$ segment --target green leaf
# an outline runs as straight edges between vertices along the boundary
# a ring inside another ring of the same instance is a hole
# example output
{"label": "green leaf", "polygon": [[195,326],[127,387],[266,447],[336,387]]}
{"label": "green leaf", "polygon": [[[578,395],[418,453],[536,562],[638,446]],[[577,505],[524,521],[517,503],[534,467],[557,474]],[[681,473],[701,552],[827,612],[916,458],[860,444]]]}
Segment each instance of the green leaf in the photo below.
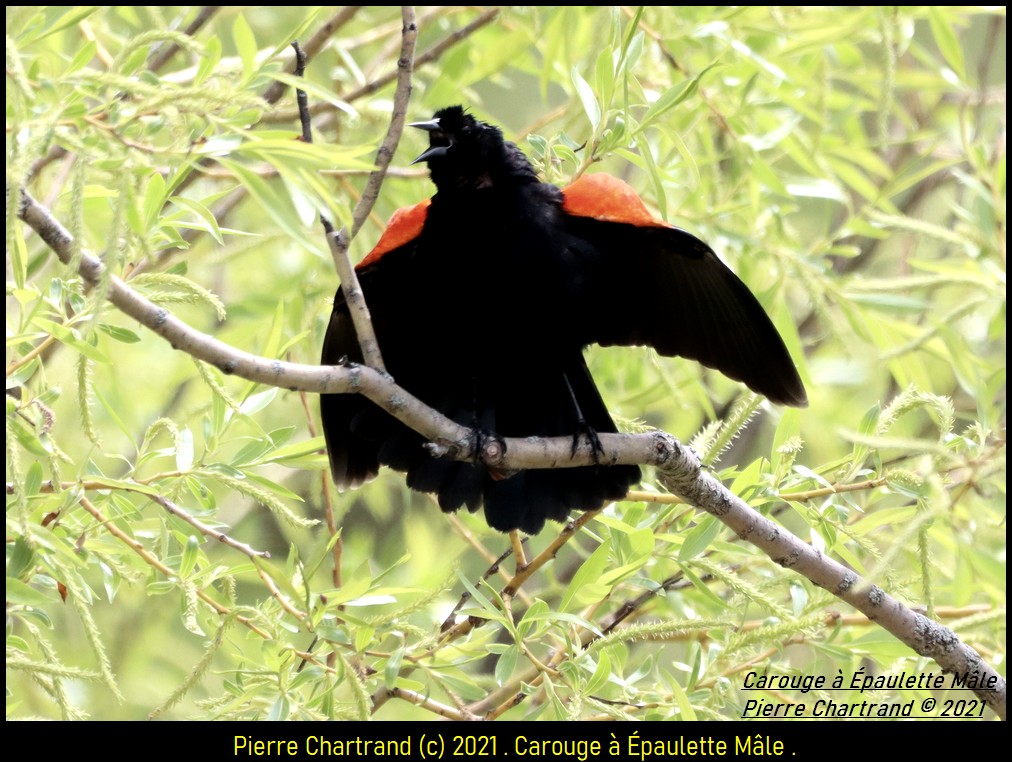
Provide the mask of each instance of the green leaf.
{"label": "green leaf", "polygon": [[601,585],[599,581],[602,575],[607,569],[611,552],[611,540],[607,539],[599,545],[590,556],[580,566],[570,582],[559,606],[560,610],[566,611],[575,606],[582,606],[601,599],[607,594],[608,588]]}
{"label": "green leaf", "polygon": [[296,224],[297,215],[290,199],[286,196],[280,194],[253,171],[239,163],[225,158],[220,158],[218,162],[233,172],[252,197],[260,210],[265,212],[282,230],[290,241],[298,243],[311,252],[321,251],[324,243],[310,240],[301,226]]}
{"label": "green leaf", "polygon": [[690,722],[698,720],[696,712],[691,701],[678,680],[672,679],[667,683],[671,686],[675,701],[679,709],[679,719]]}
{"label": "green leaf", "polygon": [[224,241],[218,223],[210,209],[198,202],[181,196],[174,196],[170,199],[174,204],[188,209],[194,213],[204,224],[198,228],[209,233],[220,246]]}
{"label": "green leaf", "polygon": [[939,49],[949,65],[962,81],[966,81],[966,75],[962,49],[953,27],[952,21],[945,17],[940,7],[936,6],[927,6],[929,22],[932,34]]}
{"label": "green leaf", "polygon": [[243,79],[249,82],[256,70],[257,43],[253,32],[247,21],[244,13],[237,13],[233,25],[233,40],[241,60],[243,68]]}
{"label": "green leaf", "polygon": [[253,394],[246,398],[240,405],[240,412],[246,415],[254,415],[268,406],[275,398],[279,390],[275,387],[271,387],[259,393]]}
{"label": "green leaf", "polygon": [[601,93],[601,100],[605,103],[611,103],[615,83],[614,54],[611,47],[604,47],[598,55],[596,63],[596,75],[597,93]]}
{"label": "green leaf", "polygon": [[289,719],[290,712],[288,699],[283,696],[277,699],[272,705],[266,717],[267,720],[276,722]]}
{"label": "green leaf", "polygon": [[244,474],[247,479],[263,487],[281,498],[299,502],[303,502],[304,498],[298,494],[280,484],[261,475],[253,473],[245,470]]}
{"label": "green leaf", "polygon": [[516,632],[516,638],[518,642],[524,639],[530,631],[535,621],[544,616],[549,610],[548,605],[544,600],[538,599],[530,607],[517,625]]}
{"label": "green leaf", "polygon": [[[85,67],[95,56],[97,49],[97,44],[95,40],[89,40],[77,52],[72,60],[67,66],[66,70],[60,73],[64,76],[68,76]],[[66,110],[64,113],[66,117]]]}
{"label": "green leaf", "polygon": [[684,562],[694,558],[707,550],[711,545],[724,525],[711,515],[705,515],[693,529],[687,534],[678,554],[679,559]]}
{"label": "green leaf", "polygon": [[35,459],[29,468],[25,478],[24,487],[25,495],[29,497],[38,494],[42,484],[42,479],[43,473],[41,464]]}
{"label": "green leaf", "polygon": [[138,335],[128,329],[104,323],[99,323],[99,329],[114,339],[124,343],[137,343],[141,340]]}
{"label": "green leaf", "polygon": [[8,424],[13,430],[18,443],[28,452],[39,457],[48,458],[53,454],[52,447],[48,435],[42,434],[37,435],[34,429],[29,426],[17,416],[8,416]]}
{"label": "green leaf", "polygon": [[573,614],[551,610],[546,603],[543,607],[538,607],[532,606],[530,610],[525,614],[524,621],[528,623],[535,623],[543,621],[553,623],[565,623],[575,625],[581,629],[585,629],[599,636],[603,636],[602,632],[596,625],[584,618]]}
{"label": "green leaf", "polygon": [[290,444],[276,449],[272,451],[266,460],[269,462],[278,462],[287,460],[300,458],[317,453],[326,446],[325,439],[321,435],[307,440]]}
{"label": "green leaf", "polygon": [[594,672],[588,681],[584,692],[589,695],[599,692],[611,679],[611,673],[612,669],[611,660],[606,650],[603,649],[598,652],[597,657],[598,662]]}
{"label": "green leaf", "polygon": [[99,350],[94,346],[80,338],[74,330],[41,317],[36,317],[31,321],[37,326],[53,336],[62,343],[70,347],[81,354],[99,363],[108,363],[109,359]]}
{"label": "green leaf", "polygon": [[25,384],[28,380],[32,378],[42,365],[40,357],[36,357],[28,363],[20,367],[13,373],[7,376],[6,381],[6,389],[14,389]]}
{"label": "green leaf", "polygon": [[213,72],[217,70],[221,58],[222,48],[220,39],[217,35],[213,35],[206,41],[204,53],[198,65],[197,73],[194,78],[194,86],[201,86]]}
{"label": "green leaf", "polygon": [[391,688],[397,683],[404,654],[404,648],[402,647],[394,650],[388,659],[383,669],[384,684],[387,688]]}
{"label": "green leaf", "polygon": [[695,93],[702,77],[717,65],[716,60],[707,66],[694,77],[683,81],[667,89],[648,109],[641,119],[635,134],[641,133],[656,120],[665,113],[690,97]]}
{"label": "green leaf", "polygon": [[[68,10],[51,24],[42,26],[37,33],[25,39],[18,41],[26,47],[54,34],[77,24],[99,10],[99,6],[83,6]],[[67,6],[51,6],[46,11],[47,15],[58,11]]]}
{"label": "green leaf", "polygon": [[42,607],[49,605],[54,602],[55,595],[47,595],[33,588],[17,579],[12,578],[8,576],[6,579],[6,599],[9,605],[37,606]]}
{"label": "green leaf", "polygon": [[187,579],[195,567],[199,554],[200,546],[201,542],[200,538],[194,535],[190,535],[187,539],[181,558],[179,569],[179,574],[181,578]]}
{"label": "green leaf", "polygon": [[593,129],[596,133],[601,121],[601,108],[596,96],[591,87],[582,76],[575,66],[572,70],[572,79],[583,108],[591,123]]}
{"label": "green leaf", "polygon": [[494,621],[497,621],[504,625],[510,624],[499,607],[492,603],[483,590],[480,590],[458,570],[457,575],[459,580],[470,595],[472,600],[480,607],[481,615]]}
{"label": "green leaf", "polygon": [[496,663],[495,670],[495,679],[497,684],[501,686],[505,685],[514,673],[520,653],[519,648],[515,645],[509,645],[499,657]]}
{"label": "green leaf", "polygon": [[270,77],[291,87],[303,90],[316,101],[328,103],[353,118],[360,118],[357,110],[350,104],[336,95],[333,89],[321,86],[313,81],[283,72],[271,72]]}
{"label": "green leaf", "polygon": [[35,562],[35,553],[23,536],[18,536],[14,543],[13,549],[8,557],[7,570],[8,581],[12,578],[21,579],[27,575],[31,570]]}

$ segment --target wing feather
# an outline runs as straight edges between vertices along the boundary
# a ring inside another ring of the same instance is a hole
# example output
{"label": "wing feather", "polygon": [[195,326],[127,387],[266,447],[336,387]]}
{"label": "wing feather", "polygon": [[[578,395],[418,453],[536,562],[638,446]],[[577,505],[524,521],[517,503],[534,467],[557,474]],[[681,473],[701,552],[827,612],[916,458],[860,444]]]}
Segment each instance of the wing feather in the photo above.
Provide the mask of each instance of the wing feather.
{"label": "wing feather", "polygon": [[[586,271],[585,301],[581,306],[582,315],[587,316],[585,342],[605,345],[649,345],[663,355],[688,357],[741,382],[775,402],[795,406],[807,406],[807,395],[794,363],[774,325],[750,290],[716,255],[711,248],[690,233],[645,216],[646,208],[627,185],[612,177],[593,175],[564,190],[564,211],[570,234],[576,239]],[[605,177],[589,186],[587,179]]]}

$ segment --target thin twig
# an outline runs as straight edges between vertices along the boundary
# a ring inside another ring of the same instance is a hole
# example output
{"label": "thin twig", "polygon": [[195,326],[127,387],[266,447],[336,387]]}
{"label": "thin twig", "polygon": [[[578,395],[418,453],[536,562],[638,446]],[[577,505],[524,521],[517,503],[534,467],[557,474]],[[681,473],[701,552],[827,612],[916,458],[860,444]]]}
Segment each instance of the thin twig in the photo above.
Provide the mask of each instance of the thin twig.
{"label": "thin twig", "polygon": [[[322,25],[306,42],[302,47],[306,58],[313,58],[321,51],[326,43],[355,16],[362,6],[343,6],[340,11]],[[281,100],[287,90],[288,85],[279,81],[274,81],[263,94],[265,101],[271,105]],[[285,67],[285,71],[290,74],[295,73],[298,62],[297,54],[294,60]]]}
{"label": "thin twig", "polygon": [[382,690],[378,696],[374,698],[372,714],[384,703],[387,698],[398,698],[409,702],[445,718],[461,721],[476,721],[482,718],[441,703],[421,694],[407,689],[394,687]]}
{"label": "thin twig", "polygon": [[[25,183],[29,183],[43,169],[51,163],[62,158],[68,154],[68,150],[61,146],[53,145],[45,156],[35,161],[28,172]],[[172,43],[153,50],[148,59],[147,64],[148,71],[155,73],[161,69],[179,49],[178,43]],[[205,6],[200,11],[195,19],[187,28],[184,33],[192,37],[214,14],[221,6]]]}
{"label": "thin twig", "polygon": [[[338,534],[338,529],[334,509],[334,504],[330,478],[327,470],[320,470],[320,477],[324,506],[324,512],[329,536],[333,537]],[[342,585],[342,570],[343,538],[338,536],[333,545],[332,552],[334,566],[332,573],[332,581],[335,588],[339,589]],[[314,417],[306,392],[302,391],[298,394],[307,420],[307,428],[311,438],[316,438],[317,432]],[[325,450],[320,450],[320,454],[325,454]]]}
{"label": "thin twig", "polygon": [[[118,485],[114,489],[140,494],[161,505],[166,511],[188,523],[201,533],[252,558],[270,558],[270,552],[258,550],[247,544],[239,541],[218,529],[208,526],[171,501],[159,495],[152,495],[149,489],[141,489],[142,482],[138,482],[138,489],[132,489],[128,486]],[[65,481],[58,484],[59,492],[71,489],[96,490],[109,490],[114,488],[107,482],[90,480],[81,481]],[[42,482],[38,489],[39,494],[53,493],[57,491],[57,486],[52,481]],[[6,495],[14,494],[15,488],[12,482],[6,482]]]}
{"label": "thin twig", "polygon": [[604,509],[599,509],[585,512],[575,519],[568,522],[563,529],[550,545],[524,567],[519,569],[504,589],[504,594],[514,595],[524,583],[528,579],[538,570],[556,557],[561,547],[574,537],[581,528],[598,515]]}
{"label": "thin twig", "polygon": [[258,574],[271,594],[279,603],[282,609],[301,622],[305,623],[307,615],[303,612],[295,608],[284,596],[261,564],[254,561],[254,565]]}
{"label": "thin twig", "polygon": [[[147,65],[148,71],[157,72],[180,49],[177,42],[170,42],[153,49],[148,58]],[[184,31],[185,35],[192,37],[216,14],[221,6],[204,6],[199,10],[198,14]]]}
{"label": "thin twig", "polygon": [[524,550],[523,545],[524,540],[521,538],[518,530],[514,530],[509,533],[511,545],[515,559],[515,571],[519,572],[526,568],[528,564]]}
{"label": "thin twig", "polygon": [[[387,178],[393,177],[414,180],[424,179],[428,177],[428,169],[416,167],[396,167],[392,166],[387,168]],[[315,172],[320,177],[344,178],[361,177],[368,177],[376,170],[372,169],[320,169]],[[279,177],[281,173],[275,166],[264,163],[257,165],[251,165],[246,168],[250,173],[262,178],[271,179]],[[235,181],[236,177],[234,171],[212,167],[202,171],[202,178],[209,180],[218,180]],[[170,173],[169,167],[160,167],[157,171],[164,177],[168,177]]]}
{"label": "thin twig", "polygon": [[169,513],[181,519],[195,528],[204,535],[212,538],[252,558],[270,558],[270,552],[257,550],[247,544],[238,541],[221,531],[208,526],[171,501],[159,495],[151,495],[144,492],[151,500],[159,504]]}
{"label": "thin twig", "polygon": [[[179,576],[171,569],[163,564],[137,540],[129,536],[101,512],[90,500],[82,496],[77,500],[105,529],[135,552],[150,566],[154,568],[168,579],[174,579]],[[216,601],[201,589],[196,589],[196,595],[215,610],[219,615],[227,615],[231,613],[229,609]],[[266,640],[272,640],[271,636],[265,631],[256,626],[248,617],[238,616],[237,620]]]}
{"label": "thin twig", "polygon": [[[371,367],[381,371],[385,368],[366,303],[348,254],[350,242],[372,210],[403,129],[411,87],[412,62],[417,33],[413,7],[403,7],[402,50],[397,69],[404,74],[399,78],[390,127],[377,155],[377,169],[371,174],[366,186],[367,190],[359,200],[354,210],[351,236],[343,229],[336,236],[332,225],[322,214],[320,219],[342,284],[364,358]],[[306,93],[297,88],[297,100],[303,140],[312,143],[312,130]],[[324,492],[328,508],[327,522],[333,538],[337,534],[337,527],[333,516],[329,477],[323,474]],[[293,45],[295,52],[294,74],[300,78],[304,76],[308,55],[296,41]],[[340,588],[340,565],[344,541],[338,536],[334,544],[334,584]],[[322,45],[323,34],[319,33],[314,37],[314,45]],[[352,13],[339,24],[351,18]]]}
{"label": "thin twig", "polygon": [[[450,47],[458,43],[495,19],[500,13],[500,8],[493,8],[485,11],[470,23],[453,32],[431,48],[419,55],[414,62],[415,68],[436,60]],[[397,69],[390,71],[379,77],[366,83],[347,94],[343,99],[347,104],[374,93],[400,77],[400,62]],[[278,112],[265,114],[262,121],[266,123],[279,122],[290,122],[300,118],[297,111]],[[309,110],[314,117],[337,109],[332,103],[316,103]]]}
{"label": "thin twig", "polygon": [[[454,625],[454,621],[457,613],[471,597],[471,593],[465,590],[454,607],[444,620],[440,627],[440,632],[446,632]],[[501,572],[501,563],[514,551],[511,549],[507,549],[492,563],[484,573],[475,587],[480,586],[481,581],[486,581],[495,574]]]}
{"label": "thin twig", "polygon": [[48,336],[32,349],[23,356],[17,360],[12,362],[6,369],[6,377],[10,377],[14,373],[22,367],[30,362],[45,351],[50,345],[54,344],[57,340],[54,336]]}
{"label": "thin twig", "polygon": [[[378,370],[385,370],[381,350],[377,342],[365,298],[348,255],[350,243],[375,204],[388,167],[396,150],[404,127],[411,90],[414,50],[417,34],[413,8],[405,5],[402,9],[402,46],[397,68],[397,84],[390,123],[387,133],[377,153],[376,163],[377,169],[371,174],[364,191],[353,212],[353,220],[350,234],[344,227],[336,234],[330,221],[321,216],[321,221],[342,286],[342,291],[354,325],[365,364]],[[304,91],[298,90],[299,114],[305,141],[312,142],[309,111]],[[297,61],[295,71],[296,76],[302,76],[305,66],[305,55],[295,42]]]}

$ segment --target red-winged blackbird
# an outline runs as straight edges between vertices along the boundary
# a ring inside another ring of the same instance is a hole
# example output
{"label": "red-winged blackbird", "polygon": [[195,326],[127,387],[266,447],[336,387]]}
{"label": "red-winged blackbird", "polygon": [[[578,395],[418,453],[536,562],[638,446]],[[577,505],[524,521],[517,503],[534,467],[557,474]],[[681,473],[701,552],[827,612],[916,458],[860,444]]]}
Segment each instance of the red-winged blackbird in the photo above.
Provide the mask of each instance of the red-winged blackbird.
{"label": "red-winged blackbird", "polygon": [[[427,162],[438,193],[430,200],[395,215],[376,248],[356,267],[387,369],[398,384],[457,423],[500,437],[575,436],[617,431],[581,355],[586,345],[650,345],[662,354],[689,357],[744,383],[776,403],[807,405],[806,392],[780,336],[748,288],[696,237],[653,218],[633,190],[620,180],[600,174],[586,176],[564,190],[540,181],[525,155],[494,126],[479,122],[457,105],[439,111],[431,121],[412,125],[429,132],[430,147],[415,160]],[[410,489],[436,494],[443,512],[484,507],[487,524],[502,531],[540,532],[547,518],[564,521],[570,509],[589,510],[624,495],[640,479],[637,466],[615,465],[521,471],[506,478],[478,464],[433,458],[423,446],[425,439],[359,395],[323,395],[320,405],[334,479],[339,487],[355,487],[376,475],[381,464],[406,472]],[[338,289],[321,359],[324,365],[363,359],[344,297]]]}

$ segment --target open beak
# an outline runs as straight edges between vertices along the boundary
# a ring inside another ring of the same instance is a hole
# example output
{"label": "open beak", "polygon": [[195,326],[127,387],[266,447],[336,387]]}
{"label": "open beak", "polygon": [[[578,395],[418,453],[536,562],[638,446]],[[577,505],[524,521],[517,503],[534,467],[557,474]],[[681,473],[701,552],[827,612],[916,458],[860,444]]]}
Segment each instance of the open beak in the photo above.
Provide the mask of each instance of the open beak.
{"label": "open beak", "polygon": [[[449,146],[432,146],[413,160],[412,164],[426,162],[432,159],[444,157],[447,154]],[[441,128],[439,119],[433,119],[428,121],[411,123],[408,126],[423,130],[429,132],[439,131]]]}
{"label": "open beak", "polygon": [[417,163],[426,162],[434,158],[440,158],[445,156],[448,152],[449,146],[433,146],[426,150],[411,162],[412,165]]}

